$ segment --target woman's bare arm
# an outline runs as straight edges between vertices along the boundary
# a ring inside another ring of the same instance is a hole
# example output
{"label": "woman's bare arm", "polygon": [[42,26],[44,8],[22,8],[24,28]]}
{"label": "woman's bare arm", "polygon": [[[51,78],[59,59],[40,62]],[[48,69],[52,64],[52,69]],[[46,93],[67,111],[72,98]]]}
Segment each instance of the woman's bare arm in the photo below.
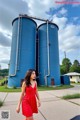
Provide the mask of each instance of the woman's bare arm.
{"label": "woman's bare arm", "polygon": [[24,81],[22,85],[22,90],[18,104],[16,111],[19,112],[20,111],[20,107],[23,97],[25,93],[25,89],[26,85]]}

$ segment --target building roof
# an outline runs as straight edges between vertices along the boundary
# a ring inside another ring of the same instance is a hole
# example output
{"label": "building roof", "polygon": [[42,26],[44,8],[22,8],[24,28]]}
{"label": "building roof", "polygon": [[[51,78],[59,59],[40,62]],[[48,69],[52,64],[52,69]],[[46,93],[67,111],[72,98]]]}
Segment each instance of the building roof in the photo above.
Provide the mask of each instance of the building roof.
{"label": "building roof", "polygon": [[64,75],[73,76],[80,76],[80,73],[75,72],[71,72]]}

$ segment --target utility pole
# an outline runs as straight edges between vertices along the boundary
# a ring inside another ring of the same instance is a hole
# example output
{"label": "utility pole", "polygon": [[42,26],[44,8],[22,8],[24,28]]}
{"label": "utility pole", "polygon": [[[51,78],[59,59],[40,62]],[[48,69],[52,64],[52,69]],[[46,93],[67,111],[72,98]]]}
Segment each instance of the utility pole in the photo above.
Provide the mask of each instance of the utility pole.
{"label": "utility pole", "polygon": [[64,58],[66,58],[66,51],[64,51]]}

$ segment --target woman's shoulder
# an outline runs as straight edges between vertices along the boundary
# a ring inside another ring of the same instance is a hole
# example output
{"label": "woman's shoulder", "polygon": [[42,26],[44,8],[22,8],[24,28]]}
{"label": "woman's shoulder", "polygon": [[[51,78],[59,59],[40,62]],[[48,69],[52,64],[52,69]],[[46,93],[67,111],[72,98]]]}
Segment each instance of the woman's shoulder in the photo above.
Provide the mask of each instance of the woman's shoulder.
{"label": "woman's shoulder", "polygon": [[23,81],[22,86],[26,87],[26,83],[27,82]]}
{"label": "woman's shoulder", "polygon": [[37,81],[35,79],[35,83],[37,87]]}

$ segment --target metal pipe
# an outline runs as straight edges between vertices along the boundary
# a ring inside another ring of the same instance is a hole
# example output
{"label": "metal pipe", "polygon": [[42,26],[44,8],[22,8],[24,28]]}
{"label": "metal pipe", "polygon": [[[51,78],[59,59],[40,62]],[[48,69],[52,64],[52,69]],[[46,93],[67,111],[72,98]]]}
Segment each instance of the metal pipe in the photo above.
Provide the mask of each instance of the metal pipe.
{"label": "metal pipe", "polygon": [[19,14],[19,17],[25,17],[34,19],[42,21],[47,22],[47,19],[39,18],[31,16],[29,16],[26,14]]}
{"label": "metal pipe", "polygon": [[[39,45],[39,32],[38,35],[38,73],[39,71],[39,62],[40,56]],[[38,76],[39,76],[39,75],[38,74]]]}
{"label": "metal pipe", "polygon": [[19,34],[20,22],[20,16],[19,19],[18,25],[17,38],[17,43],[16,56],[16,60],[15,69],[15,73],[13,74],[9,74],[9,76],[15,76],[17,71],[18,58],[18,49],[19,45],[18,47],[19,41]]}
{"label": "metal pipe", "polygon": [[49,52],[49,32],[48,23],[48,19],[47,21],[47,53],[48,59],[47,57],[48,61],[48,73],[49,74],[45,75],[46,86],[47,84],[47,77],[51,76],[50,75],[50,62],[49,55],[50,57]]}
{"label": "metal pipe", "polygon": [[22,27],[22,18],[20,18],[19,27],[19,36],[18,49],[18,58],[17,63],[18,67],[17,65],[17,70],[21,70],[19,68],[20,64],[18,63],[20,63],[20,59],[21,47],[21,39]]}

